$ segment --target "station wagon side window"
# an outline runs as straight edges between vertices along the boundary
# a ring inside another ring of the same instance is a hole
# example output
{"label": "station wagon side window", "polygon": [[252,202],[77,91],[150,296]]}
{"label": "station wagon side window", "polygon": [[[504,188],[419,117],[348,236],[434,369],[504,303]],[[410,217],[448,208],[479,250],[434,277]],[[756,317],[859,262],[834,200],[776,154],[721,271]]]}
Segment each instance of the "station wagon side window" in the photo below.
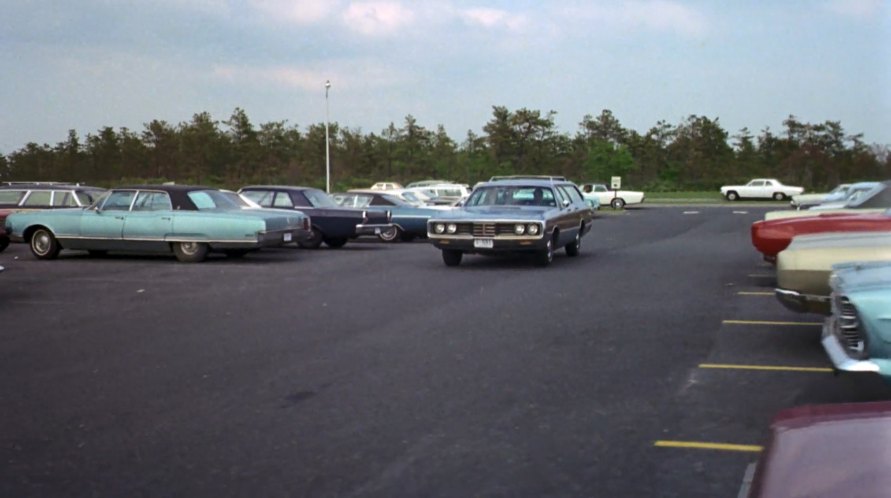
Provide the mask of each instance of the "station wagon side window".
{"label": "station wagon side window", "polygon": [[26,192],[25,190],[0,190],[0,204],[18,205],[24,196]]}
{"label": "station wagon side window", "polygon": [[167,192],[154,192],[140,191],[137,196],[133,207],[133,211],[151,211],[172,210],[172,203]]}
{"label": "station wagon side window", "polygon": [[52,193],[49,191],[31,191],[21,206],[28,207],[49,207],[52,205],[51,201]]}
{"label": "station wagon side window", "polygon": [[135,193],[134,191],[116,191],[109,194],[102,206],[102,210],[107,210],[128,211],[132,203]]}
{"label": "station wagon side window", "polygon": [[278,208],[293,208],[294,204],[290,196],[287,192],[276,192],[274,200],[273,207]]}
{"label": "station wagon side window", "polygon": [[577,190],[572,187],[560,185],[561,186],[557,186],[558,191],[562,194],[563,198],[567,199],[572,203],[578,203],[582,202],[580,195]]}
{"label": "station wagon side window", "polygon": [[53,207],[77,207],[77,203],[72,192],[68,191],[55,191],[53,195],[52,203]]}

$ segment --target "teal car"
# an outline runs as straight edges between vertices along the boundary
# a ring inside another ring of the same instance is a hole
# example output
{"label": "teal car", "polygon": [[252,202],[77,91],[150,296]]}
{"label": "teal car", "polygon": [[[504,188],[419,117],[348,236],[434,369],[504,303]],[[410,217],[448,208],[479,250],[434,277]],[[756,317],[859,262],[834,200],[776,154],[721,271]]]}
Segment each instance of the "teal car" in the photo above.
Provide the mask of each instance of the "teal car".
{"label": "teal car", "polygon": [[576,185],[559,177],[508,177],[477,184],[470,196],[460,208],[442,212],[427,222],[428,239],[440,250],[445,266],[459,266],[465,253],[490,255],[510,253],[526,253],[532,255],[539,266],[549,266],[557,249],[564,248],[567,256],[574,257],[579,254],[583,236],[590,232],[593,212]]}
{"label": "teal car", "polygon": [[868,262],[864,263],[846,263],[834,265],[830,279],[832,315],[826,319],[823,327],[822,344],[832,362],[837,370],[848,372],[869,372],[878,374],[891,384],[891,262]]}
{"label": "teal car", "polygon": [[301,212],[263,209],[243,209],[225,193],[209,187],[169,185],[154,186],[150,185],[119,188],[108,191],[88,207],[13,213],[5,219],[6,233],[13,242],[28,243],[34,256],[40,259],[55,259],[62,249],[84,250],[96,255],[114,251],[174,254],[181,262],[201,262],[212,251],[221,252],[231,257],[239,257],[262,247],[277,246],[299,241],[309,234],[310,218]]}

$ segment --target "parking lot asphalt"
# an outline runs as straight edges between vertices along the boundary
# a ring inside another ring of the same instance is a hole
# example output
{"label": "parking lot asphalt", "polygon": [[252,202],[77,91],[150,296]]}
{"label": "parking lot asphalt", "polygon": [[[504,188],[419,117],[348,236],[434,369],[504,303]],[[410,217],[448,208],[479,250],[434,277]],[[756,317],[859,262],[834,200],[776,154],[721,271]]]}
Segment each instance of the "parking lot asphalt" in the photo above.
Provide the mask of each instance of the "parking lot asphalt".
{"label": "parking lot asphalt", "polygon": [[524,258],[466,257],[459,268],[447,268],[430,244],[356,241],[339,250],[273,249],[235,260],[215,256],[201,264],[178,264],[172,257],[112,256],[96,259],[74,251],[49,262],[34,260],[24,245],[12,245],[0,257],[0,438],[0,496],[29,496],[735,496],[747,465],[757,458],[772,416],[782,408],[814,403],[887,399],[891,391],[874,377],[834,376],[819,343],[821,316],[790,313],[772,298],[773,271],[750,245],[749,227],[768,207],[643,207],[596,219],[577,259],[560,253],[549,268],[538,268]]}

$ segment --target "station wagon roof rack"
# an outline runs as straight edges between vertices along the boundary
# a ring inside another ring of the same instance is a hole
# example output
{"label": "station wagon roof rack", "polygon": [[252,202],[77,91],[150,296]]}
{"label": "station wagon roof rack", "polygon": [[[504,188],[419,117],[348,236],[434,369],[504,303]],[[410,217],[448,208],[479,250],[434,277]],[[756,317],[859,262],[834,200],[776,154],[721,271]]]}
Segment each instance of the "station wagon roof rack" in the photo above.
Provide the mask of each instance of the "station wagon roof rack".
{"label": "station wagon roof rack", "polygon": [[514,180],[538,180],[561,181],[566,181],[566,178],[563,176],[547,175],[505,175],[503,176],[495,176],[491,177],[489,181]]}

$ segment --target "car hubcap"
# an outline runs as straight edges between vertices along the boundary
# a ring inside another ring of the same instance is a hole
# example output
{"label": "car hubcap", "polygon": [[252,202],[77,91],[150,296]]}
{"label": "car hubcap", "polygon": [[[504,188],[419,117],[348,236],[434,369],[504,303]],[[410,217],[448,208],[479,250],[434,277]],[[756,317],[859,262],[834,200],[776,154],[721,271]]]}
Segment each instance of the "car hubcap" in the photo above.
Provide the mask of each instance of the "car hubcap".
{"label": "car hubcap", "polygon": [[182,251],[187,254],[189,255],[193,255],[197,252],[198,248],[198,244],[194,242],[189,242],[187,243],[183,243],[181,246]]}
{"label": "car hubcap", "polygon": [[50,240],[47,233],[42,231],[35,234],[34,239],[32,245],[33,249],[39,254],[45,254],[48,252],[50,244]]}

